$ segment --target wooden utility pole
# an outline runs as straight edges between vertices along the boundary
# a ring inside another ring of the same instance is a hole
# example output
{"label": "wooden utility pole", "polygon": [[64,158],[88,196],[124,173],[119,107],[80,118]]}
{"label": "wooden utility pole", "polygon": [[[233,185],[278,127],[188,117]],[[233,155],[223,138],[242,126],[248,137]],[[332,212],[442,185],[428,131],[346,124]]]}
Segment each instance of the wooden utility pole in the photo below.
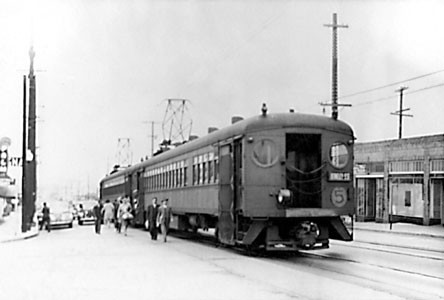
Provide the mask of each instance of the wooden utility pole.
{"label": "wooden utility pole", "polygon": [[403,91],[409,88],[407,87],[400,87],[399,89],[394,92],[400,92],[400,103],[399,110],[390,114],[399,116],[399,130],[398,139],[402,139],[402,118],[405,117],[413,117],[413,115],[409,114],[404,114],[405,111],[409,111],[411,109],[409,108],[403,109]]}
{"label": "wooden utility pole", "polygon": [[28,204],[27,215],[28,231],[33,221],[33,217],[35,213],[35,209],[37,194],[37,179],[36,164],[37,160],[36,147],[36,82],[34,72],[34,61],[35,53],[32,46],[29,51],[30,61],[30,69],[28,77],[29,81],[29,104],[28,125],[28,148],[30,152],[31,157],[28,158],[29,160],[27,168],[28,168],[26,182],[29,187]]}
{"label": "wooden utility pole", "polygon": [[333,13],[333,24],[324,24],[325,27],[331,27],[333,35],[332,42],[333,40],[332,63],[332,104],[331,102],[332,110],[332,118],[336,120],[338,117],[338,74],[338,65],[337,42],[337,28],[348,28],[348,25],[341,25],[337,23],[337,14]]}
{"label": "wooden utility pole", "polygon": [[26,153],[27,151],[27,128],[26,124],[27,124],[26,120],[27,112],[26,114],[27,107],[26,94],[26,74],[23,77],[23,122],[22,145],[22,187],[21,191],[22,219],[21,218],[22,224],[21,229],[23,233],[27,231],[27,216],[28,198],[28,194],[29,194],[27,190],[28,186],[26,181],[27,165]]}

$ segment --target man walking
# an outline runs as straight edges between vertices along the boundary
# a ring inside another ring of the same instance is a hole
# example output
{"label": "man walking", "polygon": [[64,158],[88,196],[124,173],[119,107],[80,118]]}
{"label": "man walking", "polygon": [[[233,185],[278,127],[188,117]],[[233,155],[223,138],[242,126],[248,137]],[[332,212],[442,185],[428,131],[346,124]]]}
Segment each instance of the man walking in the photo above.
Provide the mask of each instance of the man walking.
{"label": "man walking", "polygon": [[100,234],[101,229],[102,217],[102,208],[103,208],[101,199],[99,200],[97,204],[93,207],[93,213],[95,217],[95,230],[96,234]]}
{"label": "man walking", "polygon": [[153,198],[152,201],[152,205],[148,206],[147,213],[148,229],[150,233],[151,237],[151,240],[157,240],[157,221],[158,209],[157,198]]}
{"label": "man walking", "polygon": [[47,205],[45,201],[43,204],[42,213],[42,222],[40,225],[39,231],[40,229],[41,231],[45,224],[48,232],[50,232],[50,209]]}
{"label": "man walking", "polygon": [[168,205],[168,199],[164,199],[163,201],[162,199],[162,205],[159,209],[158,214],[158,224],[160,224],[163,237],[163,241],[166,242],[167,240],[167,234],[168,232],[171,219],[171,209]]}

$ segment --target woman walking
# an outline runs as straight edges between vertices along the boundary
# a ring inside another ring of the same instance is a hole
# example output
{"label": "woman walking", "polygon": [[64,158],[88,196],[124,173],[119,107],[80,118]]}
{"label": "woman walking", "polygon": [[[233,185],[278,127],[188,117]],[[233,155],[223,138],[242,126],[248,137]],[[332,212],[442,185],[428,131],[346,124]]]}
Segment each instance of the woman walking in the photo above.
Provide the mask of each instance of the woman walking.
{"label": "woman walking", "polygon": [[120,222],[124,229],[124,233],[126,237],[127,234],[127,230],[130,221],[133,217],[131,213],[131,206],[128,198],[124,198],[123,202],[119,207],[119,211],[118,213]]}

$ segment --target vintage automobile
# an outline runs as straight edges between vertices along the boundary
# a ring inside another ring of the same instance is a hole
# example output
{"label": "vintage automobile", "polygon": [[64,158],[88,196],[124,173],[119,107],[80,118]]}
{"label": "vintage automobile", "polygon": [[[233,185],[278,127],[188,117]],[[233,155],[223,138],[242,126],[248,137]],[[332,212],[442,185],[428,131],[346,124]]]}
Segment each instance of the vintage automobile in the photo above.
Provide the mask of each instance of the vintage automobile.
{"label": "vintage automobile", "polygon": [[[72,211],[70,207],[66,202],[58,201],[52,202],[47,204],[50,210],[50,228],[65,226],[69,228],[73,228],[73,222],[74,220]],[[42,210],[43,206],[40,206],[37,211],[37,216],[39,227],[42,223],[43,219]]]}
{"label": "vintage automobile", "polygon": [[78,204],[78,209],[77,213],[78,223],[79,225],[83,225],[86,223],[91,223],[91,224],[95,221],[95,217],[93,212],[93,208],[97,202],[92,200],[88,200],[82,202]]}

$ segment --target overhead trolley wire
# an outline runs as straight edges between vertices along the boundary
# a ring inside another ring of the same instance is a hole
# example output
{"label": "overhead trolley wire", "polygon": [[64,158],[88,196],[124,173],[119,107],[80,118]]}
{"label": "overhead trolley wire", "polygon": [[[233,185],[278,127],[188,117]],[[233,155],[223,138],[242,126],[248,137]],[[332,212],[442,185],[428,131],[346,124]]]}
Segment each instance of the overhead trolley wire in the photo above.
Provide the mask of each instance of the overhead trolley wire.
{"label": "overhead trolley wire", "polygon": [[[359,106],[369,104],[373,104],[371,103],[378,102],[388,100],[394,98],[398,98],[398,95],[392,95],[394,96],[389,96],[377,99],[354,104],[354,106]],[[404,95],[408,95],[431,89],[440,87],[444,86],[444,83],[440,83],[438,84],[437,84],[429,86],[419,89],[404,93]]]}
{"label": "overhead trolley wire", "polygon": [[[436,71],[425,74],[400,81],[399,81],[385,85],[378,87],[349,94],[342,96],[339,97],[339,99],[347,98],[371,92],[385,88],[401,84],[407,82],[419,79],[433,75],[443,72],[444,72],[444,68]],[[381,100],[377,99],[379,100],[375,100],[375,102]]]}

